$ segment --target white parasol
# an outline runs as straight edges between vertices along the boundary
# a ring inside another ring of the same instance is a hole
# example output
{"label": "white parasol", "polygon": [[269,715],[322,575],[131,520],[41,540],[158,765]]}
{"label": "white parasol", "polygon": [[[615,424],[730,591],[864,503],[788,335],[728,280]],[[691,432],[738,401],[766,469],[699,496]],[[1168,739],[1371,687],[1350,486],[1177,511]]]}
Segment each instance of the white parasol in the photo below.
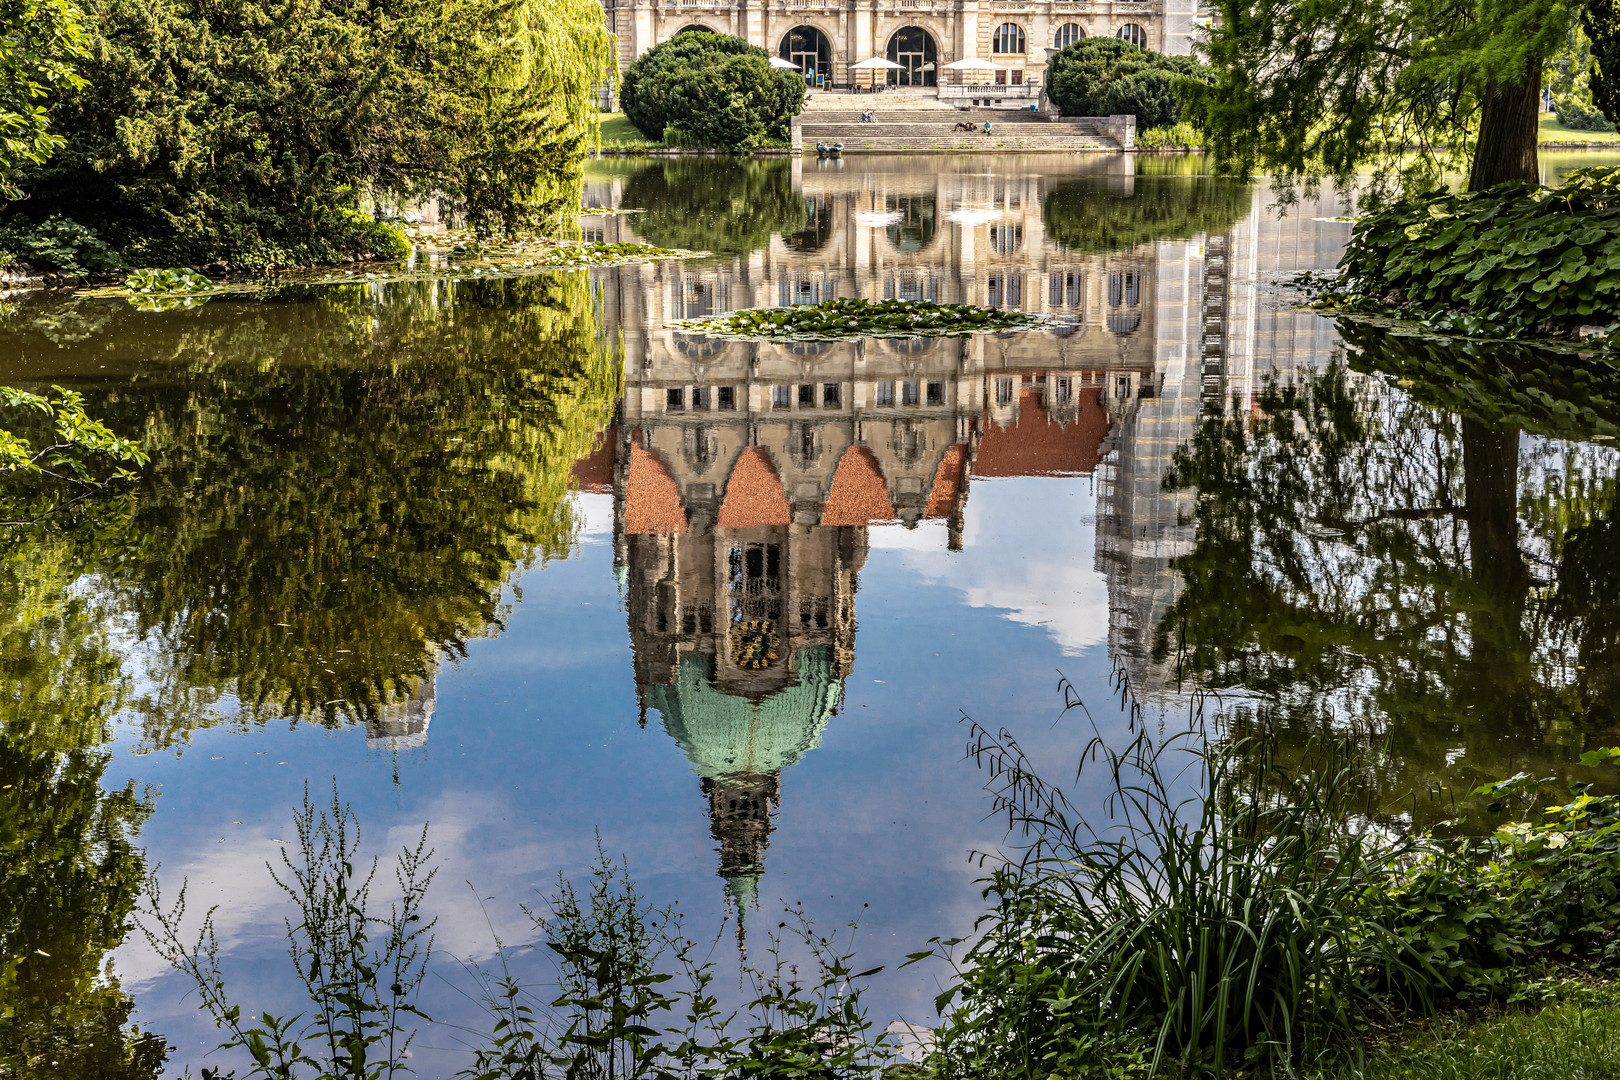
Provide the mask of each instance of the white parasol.
{"label": "white parasol", "polygon": [[873,81],[874,86],[876,78],[875,72],[882,70],[903,70],[903,66],[881,57],[874,56],[849,66],[851,70],[869,70],[874,72]]}
{"label": "white parasol", "polygon": [[769,66],[776,69],[800,71],[802,69],[798,65],[779,57],[771,57],[769,60]]}

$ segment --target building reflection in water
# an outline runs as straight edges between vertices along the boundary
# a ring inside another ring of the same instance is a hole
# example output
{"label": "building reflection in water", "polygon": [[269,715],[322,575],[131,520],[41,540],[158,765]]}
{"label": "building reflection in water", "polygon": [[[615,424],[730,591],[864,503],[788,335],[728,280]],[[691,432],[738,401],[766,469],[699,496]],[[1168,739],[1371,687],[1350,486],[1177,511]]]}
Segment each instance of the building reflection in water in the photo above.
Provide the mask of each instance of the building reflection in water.
{"label": "building reflection in water", "polygon": [[[1127,160],[1112,158],[993,176],[971,161],[936,166],[883,158],[856,172],[791,164],[806,223],[742,258],[626,266],[602,274],[604,324],[623,335],[626,368],[621,418],[598,452],[579,466],[583,486],[614,493],[616,565],[624,580],[641,722],[655,711],[699,775],[719,853],[719,871],[740,917],[756,895],[786,769],[815,747],[838,706],[854,657],[858,581],[872,528],[914,527],[926,518],[944,521],[947,546],[960,550],[973,478],[1094,474],[1098,499],[1097,567],[1109,584],[1109,650],[1144,695],[1166,686],[1171,675],[1149,653],[1152,628],[1180,590],[1171,560],[1191,547],[1190,492],[1163,490],[1173,451],[1192,436],[1207,405],[1246,409],[1259,349],[1292,364],[1300,342],[1266,351],[1264,338],[1293,338],[1315,317],[1270,313],[1258,324],[1251,277],[1264,236],[1258,193],[1238,189],[1239,208],[1213,233],[1163,238],[1104,253],[1076,250],[1048,236],[1041,210],[1063,184],[1104,199],[1131,201],[1141,183]],[[807,303],[848,296],[961,302],[1056,313],[1070,324],[1059,330],[991,336],[781,344],[724,340],[667,329],[666,322],[744,308]],[[634,238],[634,216],[604,216],[586,225],[605,239]],[[1340,228],[1302,253],[1311,266],[1342,243]],[[623,188],[607,180],[587,193],[597,205],[615,205]]]}

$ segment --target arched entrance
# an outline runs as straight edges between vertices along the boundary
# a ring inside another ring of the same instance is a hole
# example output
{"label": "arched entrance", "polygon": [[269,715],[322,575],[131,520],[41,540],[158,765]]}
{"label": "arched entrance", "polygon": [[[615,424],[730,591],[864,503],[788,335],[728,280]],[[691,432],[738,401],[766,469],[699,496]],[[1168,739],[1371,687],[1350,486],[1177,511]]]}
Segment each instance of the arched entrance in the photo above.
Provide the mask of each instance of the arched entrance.
{"label": "arched entrance", "polygon": [[779,57],[791,63],[803,73],[807,81],[814,82],[819,75],[830,81],[832,73],[831,47],[828,37],[814,27],[801,25],[793,28],[782,38],[779,48]]}
{"label": "arched entrance", "polygon": [[677,31],[675,36],[690,32],[720,33],[702,24],[690,24]]}
{"label": "arched entrance", "polygon": [[896,31],[889,40],[886,59],[901,66],[899,70],[890,69],[888,73],[889,85],[933,87],[937,85],[937,49],[933,37],[921,27],[909,26]]}

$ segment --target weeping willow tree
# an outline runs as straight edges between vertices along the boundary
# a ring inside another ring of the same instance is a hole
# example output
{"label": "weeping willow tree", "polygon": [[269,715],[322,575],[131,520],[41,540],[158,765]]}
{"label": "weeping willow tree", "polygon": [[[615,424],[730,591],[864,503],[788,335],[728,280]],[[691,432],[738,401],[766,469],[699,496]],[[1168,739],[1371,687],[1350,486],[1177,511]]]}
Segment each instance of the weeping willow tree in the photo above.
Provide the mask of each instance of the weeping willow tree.
{"label": "weeping willow tree", "polygon": [[[595,90],[617,78],[616,39],[607,31],[598,0],[462,0],[445,6],[441,15],[447,70],[455,74],[438,82],[439,96],[433,107],[448,134],[446,166],[474,227],[499,227],[509,234],[529,225],[571,225],[566,215],[580,205],[583,160],[599,134]],[[469,34],[451,28],[469,27]]]}

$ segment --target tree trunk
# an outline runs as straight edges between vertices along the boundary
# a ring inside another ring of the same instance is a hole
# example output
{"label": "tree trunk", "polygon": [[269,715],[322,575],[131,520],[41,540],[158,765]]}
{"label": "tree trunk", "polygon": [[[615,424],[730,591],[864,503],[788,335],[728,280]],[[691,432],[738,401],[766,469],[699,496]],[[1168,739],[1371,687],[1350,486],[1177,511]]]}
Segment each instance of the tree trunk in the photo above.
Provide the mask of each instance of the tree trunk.
{"label": "tree trunk", "polygon": [[1481,95],[1481,118],[1469,182],[1468,191],[1478,192],[1507,181],[1541,182],[1537,153],[1541,65],[1537,62],[1528,72],[1520,85],[1489,84]]}

